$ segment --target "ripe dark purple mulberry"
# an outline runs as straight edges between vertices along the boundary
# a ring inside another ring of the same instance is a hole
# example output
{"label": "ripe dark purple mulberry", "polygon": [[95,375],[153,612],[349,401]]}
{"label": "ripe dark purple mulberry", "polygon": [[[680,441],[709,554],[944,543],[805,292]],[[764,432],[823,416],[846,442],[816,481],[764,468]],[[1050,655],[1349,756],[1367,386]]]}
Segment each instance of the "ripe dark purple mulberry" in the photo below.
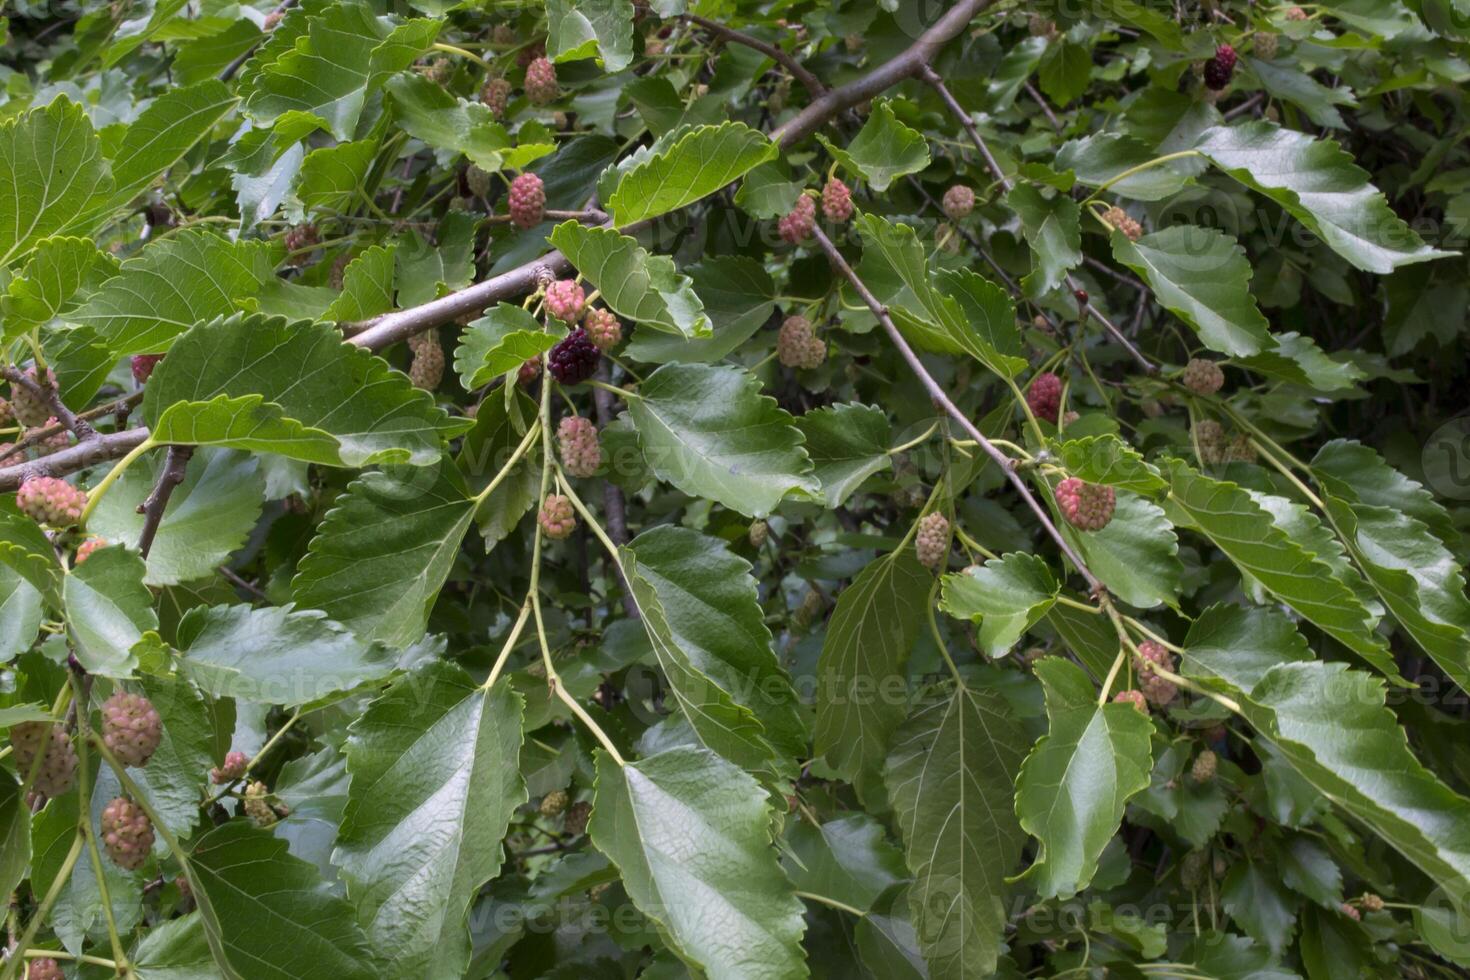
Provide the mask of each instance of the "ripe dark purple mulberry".
{"label": "ripe dark purple mulberry", "polygon": [[566,385],[578,384],[590,378],[596,370],[601,354],[597,346],[589,339],[585,330],[579,327],[551,349],[548,360],[550,373],[560,383]]}
{"label": "ripe dark purple mulberry", "polygon": [[142,385],[149,379],[159,361],[166,355],[160,354],[132,355],[130,364],[131,372],[137,384]]}
{"label": "ripe dark purple mulberry", "polygon": [[1212,90],[1219,91],[1227,87],[1232,79],[1237,57],[1235,50],[1228,44],[1222,44],[1217,47],[1214,57],[1204,64],[1204,84]]}
{"label": "ripe dark purple mulberry", "polygon": [[149,699],[142,695],[119,690],[114,692],[102,706],[102,738],[108,749],[126,766],[143,767],[156,751],[162,739],[162,725],[161,718]]}

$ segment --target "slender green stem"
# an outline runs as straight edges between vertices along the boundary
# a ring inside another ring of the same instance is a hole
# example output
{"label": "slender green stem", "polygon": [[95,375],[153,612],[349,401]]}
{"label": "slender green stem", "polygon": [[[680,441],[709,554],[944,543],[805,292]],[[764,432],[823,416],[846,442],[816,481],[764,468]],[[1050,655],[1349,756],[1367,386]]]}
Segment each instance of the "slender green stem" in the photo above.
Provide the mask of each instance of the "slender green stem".
{"label": "slender green stem", "polygon": [[621,560],[618,548],[602,526],[575,491],[559,465],[556,469],[558,486],[571,501],[575,509],[591,529],[615,563]]}
{"label": "slender green stem", "polygon": [[476,507],[483,505],[490,495],[509,475],[514,467],[528,452],[542,431],[542,424],[539,419],[528,430],[526,434],[508,461],[484,489],[474,499]]}
{"label": "slender green stem", "polygon": [[483,690],[489,690],[497,679],[515,646],[529,619],[532,609],[532,601],[529,593],[522,605],[518,616],[486,680],[482,686]]}
{"label": "slender green stem", "polygon": [[72,674],[70,679],[77,703],[77,720],[80,737],[78,741],[79,769],[81,776],[79,780],[79,805],[78,832],[86,838],[89,859],[95,876],[110,942],[119,973],[126,978],[131,972],[118,931],[100,854],[92,824],[91,785],[88,779],[90,754],[89,747],[90,726],[84,694],[76,675]]}
{"label": "slender green stem", "polygon": [[996,560],[999,556],[982,545],[974,539],[956,522],[954,526],[955,533],[967,549],[978,553],[988,560]]}
{"label": "slender green stem", "polygon": [[1084,205],[1097,198],[1111,187],[1124,180],[1139,173],[1175,160],[1201,156],[1201,151],[1190,149],[1163,155],[1125,170],[1104,182],[1084,201]]}
{"label": "slender green stem", "polygon": [[962,689],[967,688],[963,677],[951,656],[938,626],[935,605],[936,593],[940,587],[937,579],[932,587],[926,603],[926,610],[929,628],[933,639],[940,654],[947,666],[957,685]]}
{"label": "slender green stem", "polygon": [[866,917],[867,913],[860,909],[826,896],[803,891],[795,891],[797,897],[824,905],[834,909],[848,913],[860,918]]}
{"label": "slender green stem", "polygon": [[89,518],[106,492],[136,460],[148,451],[159,446],[150,436],[120,459],[97,485],[88,492],[88,499],[78,522],[80,526],[85,527]]}
{"label": "slender green stem", "polygon": [[1127,655],[1127,651],[1120,643],[1120,649],[1102,685],[1097,702],[1100,706],[1106,704],[1113,684],[1122,667]]}
{"label": "slender green stem", "polygon": [[[44,897],[32,916],[16,947],[18,949],[29,949],[42,922],[46,919],[73,871],[84,848],[84,836],[79,829],[75,836],[70,849]],[[21,956],[12,956],[0,973],[0,980],[14,980],[19,965],[23,963],[25,958]]]}
{"label": "slender green stem", "polygon": [[494,72],[493,66],[479,55],[460,47],[436,41],[432,46],[434,50],[452,54],[473,61],[489,72]]}
{"label": "slender green stem", "polygon": [[48,958],[57,960],[77,962],[116,969],[120,965],[114,961],[100,957],[83,954],[79,955],[74,955],[64,950],[36,949],[26,949],[23,955],[27,959]]}
{"label": "slender green stem", "polygon": [[585,383],[592,387],[603,389],[618,396],[626,401],[635,399],[639,396],[635,393],[614,385],[594,379],[589,379]]}
{"label": "slender green stem", "polygon": [[1123,619],[1126,625],[1167,649],[1180,654],[1186,653],[1185,649],[1173,644],[1149,628],[1137,619],[1125,615]]}
{"label": "slender green stem", "polygon": [[939,426],[939,422],[936,420],[920,435],[910,440],[888,450],[886,454],[893,455],[904,452],[926,441],[932,436]]}
{"label": "slender green stem", "polygon": [[1055,597],[1055,601],[1060,604],[1072,608],[1091,614],[1101,614],[1105,611],[1097,606],[1076,600],[1064,595],[1058,595]]}

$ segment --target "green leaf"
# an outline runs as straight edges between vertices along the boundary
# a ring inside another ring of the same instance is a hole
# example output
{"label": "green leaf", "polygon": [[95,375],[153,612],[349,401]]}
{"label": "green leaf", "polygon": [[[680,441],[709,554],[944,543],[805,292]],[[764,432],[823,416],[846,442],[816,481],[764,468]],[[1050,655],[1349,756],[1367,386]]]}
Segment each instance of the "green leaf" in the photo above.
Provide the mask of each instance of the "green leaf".
{"label": "green leaf", "polygon": [[1028,295],[1041,296],[1062,285],[1069,270],[1081,263],[1080,209],[1077,203],[1065,194],[1055,193],[1049,199],[1034,185],[1020,184],[1010,191],[1005,200],[1007,205],[1016,212],[1033,256],[1033,270],[1022,282]]}
{"label": "green leaf", "polygon": [[818,665],[815,748],[840,775],[862,787],[870,785],[886,759],[890,737],[905,717],[905,696],[893,697],[895,689],[906,692],[906,662],[921,628],[934,581],[909,548],[870,563],[840,595],[827,628]]}
{"label": "green leaf", "polygon": [[5,315],[4,337],[8,340],[19,338],[27,331],[46,324],[64,311],[71,311],[79,293],[90,294],[104,281],[117,273],[118,262],[87,238],[53,237],[38,242],[22,272],[10,281],[7,292],[0,299],[0,307]]}
{"label": "green leaf", "polygon": [[1251,267],[1237,241],[1218,230],[1189,225],[1176,225],[1131,241],[1119,232],[1111,237],[1114,258],[1139,274],[1152,289],[1161,304],[1196,329],[1202,343],[1213,350],[1236,356],[1255,354],[1273,347],[1267,322],[1258,309],[1249,289]]}
{"label": "green leaf", "polygon": [[808,972],[800,940],[804,928],[802,906],[779,867],[771,845],[770,818],[764,793],[754,779],[706,748],[677,747],[620,767],[602,751],[597,754],[597,782],[590,831],[594,845],[617,866],[633,904],[656,924],[667,945],[692,969],[710,977],[782,980]]}
{"label": "green leaf", "polygon": [[317,530],[292,582],[292,597],[301,607],[320,609],[364,640],[377,640],[399,649],[422,639],[432,608],[460,550],[460,544],[473,518],[476,503],[467,497],[457,471],[446,461],[435,468],[407,468],[363,473],[337,501]]}
{"label": "green leaf", "polygon": [[1010,802],[1027,740],[1000,694],[960,686],[937,697],[912,715],[895,734],[884,777],[904,836],[908,864],[915,878],[909,889],[909,911],[932,976],[990,976],[995,971],[1009,914],[1005,905],[1006,877],[1018,862],[1025,839]]}
{"label": "green leaf", "polygon": [[665,526],[646,531],[620,550],[621,563],[655,653],[681,710],[703,743],[736,764],[751,770],[774,764],[775,770],[786,770],[806,750],[807,736],[791,681],[776,659],[749,562],[729,552],[723,542],[684,528]]}
{"label": "green leaf", "polygon": [[559,62],[591,57],[595,51],[600,54],[604,70],[609,73],[619,72],[632,61],[634,10],[632,0],[579,0],[575,4],[569,0],[547,0],[548,36],[547,51],[552,60]]}
{"label": "green leaf", "polygon": [[129,956],[129,965],[139,980],[199,980],[219,975],[204,931],[202,913],[194,912],[181,917],[160,922],[149,930]]}
{"label": "green leaf", "polygon": [[806,820],[787,823],[785,838],[790,854],[782,864],[797,890],[836,899],[856,908],[869,910],[888,887],[909,878],[902,852],[886,839],[884,825],[866,813],[854,812],[816,825]]}
{"label": "green leaf", "polygon": [[1254,861],[1246,860],[1236,863],[1222,883],[1220,897],[1223,908],[1252,938],[1267,946],[1275,956],[1282,955],[1295,924],[1294,908],[1296,904],[1280,884],[1275,870],[1267,871]]}
{"label": "green leaf", "polygon": [[563,252],[583,277],[602,293],[602,300],[620,317],[655,329],[689,338],[711,336],[712,330],[701,301],[691,287],[690,279],[678,272],[671,258],[647,252],[633,239],[608,228],[588,228],[569,220],[557,226],[549,237],[552,245]]}
{"label": "green leaf", "polygon": [[978,623],[976,642],[987,655],[994,658],[1004,655],[1050,610],[1059,593],[1059,585],[1043,560],[1026,552],[1014,552],[961,572],[943,576],[942,609],[953,616]]}
{"label": "green leaf", "polygon": [[339,140],[350,141],[369,96],[392,74],[410,66],[434,41],[442,22],[427,19],[411,20],[395,26],[389,18],[377,17],[366,3],[342,2],[313,7],[307,18],[304,33],[280,38],[290,46],[265,45],[255,57],[252,70],[244,75],[245,111],[261,124],[269,124],[288,114],[305,114],[316,119]]}
{"label": "green leaf", "polygon": [[1069,897],[1085,889],[1096,871],[1100,855],[1119,827],[1127,799],[1149,787],[1152,766],[1150,740],[1154,725],[1130,704],[1098,704],[1096,688],[1079,667],[1059,658],[1045,658],[1032,667],[1044,688],[1050,729],[1026,757],[1017,785],[1016,810],[1023,827],[1039,841],[1036,861],[1023,875],[1042,898]]}
{"label": "green leaf", "polygon": [[513,370],[529,359],[538,358],[565,336],[565,331],[544,326],[523,307],[502,302],[466,327],[454,355],[454,368],[466,390],[474,390]]}
{"label": "green leaf", "polygon": [[1064,523],[1062,531],[1096,576],[1116,595],[1129,604],[1143,608],[1174,603],[1182,587],[1184,567],[1178,556],[1178,542],[1173,525],[1160,507],[1146,498],[1125,490],[1117,494],[1114,515],[1108,525],[1100,531],[1083,533]]}
{"label": "green leaf", "polygon": [[662,149],[641,159],[623,174],[606,202],[617,226],[625,226],[675,211],[703,198],[738,179],[776,154],[778,148],[764,134],[738,122],[726,122],[719,125],[693,127],[680,132],[677,139],[661,141]]}
{"label": "green leaf", "polygon": [[29,649],[35,640],[43,620],[44,600],[43,594],[18,571],[6,563],[0,563],[0,662],[4,662]]}
{"label": "green leaf", "polygon": [[641,450],[658,476],[691,496],[709,497],[747,516],[765,516],[790,492],[819,493],[801,435],[790,416],[771,398],[760,393],[760,381],[744,370],[728,366],[665,364],[646,379],[627,409],[637,429]]}
{"label": "green leaf", "polygon": [[[219,418],[219,401],[210,409],[200,403],[223,396],[233,401],[227,406],[239,411],[242,401],[258,395],[279,418],[309,430],[318,446],[325,432],[337,445],[325,460],[317,449],[307,453],[290,442],[264,446],[253,440],[219,435],[213,428],[200,433],[216,444],[275,451],[312,461],[359,467],[373,462],[431,464],[441,455],[443,440],[465,428],[461,422],[449,419],[429,395],[368,351],[344,341],[336,328],[324,323],[289,322],[256,314],[217,319],[194,327],[174,344],[167,358],[158,365],[147,386],[143,408],[158,441],[207,441],[187,438],[189,425]],[[162,436],[158,424],[167,417],[171,435]]]}
{"label": "green leaf", "polygon": [[469,285],[475,275],[474,250],[478,217],[463,211],[450,210],[439,224],[433,239],[426,238],[418,229],[411,229],[408,238],[395,252],[399,304],[405,307],[417,306]]}
{"label": "green leaf", "polygon": [[237,100],[223,83],[214,78],[186,87],[168,89],[154,99],[128,127],[116,149],[109,154],[115,189],[98,210],[99,216],[128,205],[160,176],[180,161],[193,146],[208,135],[235,105]]}
{"label": "green leaf", "polygon": [[1319,83],[1307,73],[1283,64],[1247,57],[1244,64],[1260,82],[1263,89],[1274,99],[1291,103],[1301,108],[1317,127],[1345,129],[1345,124],[1336,106],[1356,107],[1358,103],[1350,89],[1344,86],[1329,88]]}
{"label": "green leaf", "polygon": [[21,795],[19,778],[8,771],[0,773],[0,887],[12,891],[26,876],[31,856],[31,814]]}
{"label": "green leaf", "polygon": [[896,119],[889,100],[879,100],[874,102],[867,120],[858,134],[845,149],[835,146],[822,136],[817,137],[842,167],[866,180],[871,190],[880,193],[886,191],[896,178],[924,170],[931,163],[928,142],[923,135]]}
{"label": "green leaf", "polygon": [[1191,626],[1184,643],[1185,654],[1181,662],[1181,671],[1186,676],[1220,680],[1239,690],[1250,690],[1276,664],[1312,660],[1307,641],[1279,608],[1216,604],[1205,609]]}
{"label": "green leaf", "polygon": [[825,505],[830,508],[839,507],[871,475],[892,468],[889,455],[890,427],[886,413],[881,408],[854,403],[844,403],[810,411],[795,420],[805,439],[806,449],[813,462],[813,475],[820,485]]}
{"label": "green leaf", "polygon": [[7,177],[0,191],[0,243],[0,269],[27,253],[38,241],[67,230],[91,231],[74,225],[76,220],[109,194],[114,184],[102,155],[100,142],[83,109],[64,95],[44,107],[31,110],[0,123],[0,171]]}
{"label": "green leaf", "polygon": [[186,613],[178,625],[175,645],[183,656],[178,665],[209,695],[264,704],[303,705],[388,675],[395,667],[391,650],[359,639],[315,610],[292,611],[290,606],[253,608],[241,605],[197,606]]}
{"label": "green leaf", "polygon": [[1391,678],[1398,675],[1382,640],[1371,631],[1371,614],[1322,557],[1305,549],[1277,526],[1271,514],[1236,484],[1205,477],[1176,459],[1167,467],[1171,482],[1170,508],[1208,537],[1240,569],[1312,623],[1353,650]]}
{"label": "green leaf", "polygon": [[[1147,164],[1158,155],[1148,144],[1134,136],[1122,133],[1098,133],[1065,142],[1058,150],[1052,165],[1057,169],[1074,171],[1078,183],[1088,186],[1099,187],[1131,169]],[[1109,185],[1109,192],[1120,197],[1142,201],[1159,201],[1171,197],[1192,181],[1190,174],[1167,164],[1148,167]]]}
{"label": "green leaf", "polygon": [[1038,78],[1039,87],[1044,94],[1061,106],[1066,105],[1086,92],[1091,76],[1093,65],[1090,49],[1081,45],[1065,41],[1049,46],[1041,60]]}
{"label": "green leaf", "polygon": [[[233,451],[206,449],[196,454],[185,472],[185,480],[172,491],[146,561],[145,585],[172,585],[211,576],[217,567],[243,546],[260,517],[265,487],[258,460]],[[103,497],[88,521],[88,531],[114,544],[136,545],[145,520],[139,508],[153,489],[167,454],[158,452],[128,469]]]}
{"label": "green leaf", "polygon": [[312,150],[303,158],[297,188],[297,196],[307,209],[346,212],[358,203],[360,187],[364,184],[369,170],[379,150],[378,140],[366,139]]}
{"label": "green leaf", "polygon": [[190,857],[191,878],[196,895],[202,892],[210,913],[202,917],[214,945],[221,950],[231,971],[243,980],[293,980],[307,974],[344,980],[375,980],[382,976],[347,901],[335,895],[311,865],[288,854],[286,843],[244,821],[236,820],[210,830],[195,844]]}
{"label": "green leaf", "polygon": [[1368,176],[1337,143],[1279,127],[1263,119],[1232,127],[1217,126],[1203,132],[1194,147],[1235,180],[1271,198],[1356,268],[1383,275],[1402,265],[1441,258],[1453,254],[1429,247],[1392,211],[1382,193],[1368,181]]}
{"label": "green leaf", "polygon": [[[499,473],[522,440],[530,422],[536,416],[537,406],[528,396],[514,387],[508,398],[498,395],[488,398],[480,404],[473,429],[466,435],[455,463],[473,495],[480,493]],[[540,465],[529,458],[523,458],[479,507],[476,516],[487,549],[509,535],[522,518],[539,500]]]}
{"label": "green leaf", "polygon": [[147,246],[135,257],[124,262],[117,276],[107,281],[71,318],[94,329],[117,354],[164,353],[178,336],[199,323],[235,312],[242,301],[254,296],[274,277],[275,254],[265,242],[237,242],[203,230],[189,229]]}
{"label": "green leaf", "polygon": [[1436,536],[1448,546],[1458,546],[1459,534],[1452,517],[1427,489],[1388,465],[1378,453],[1356,441],[1336,439],[1328,442],[1319,450],[1310,463],[1312,473],[1333,495],[1344,501],[1394,509],[1430,528]]}
{"label": "green leaf", "polygon": [[345,755],[352,782],[333,859],[347,877],[348,895],[376,953],[393,964],[393,975],[463,977],[472,952],[467,910],[479,889],[498,873],[503,857],[502,840],[515,809],[528,798],[518,766],[522,740],[520,695],[504,683],[488,690],[473,683],[458,666],[436,662],[392,685],[351,727]]}
{"label": "green leaf", "polygon": [[31,518],[19,514],[12,495],[5,495],[0,501],[0,561],[16,572],[30,585],[52,602],[60,604],[60,588],[63,573],[54,548],[46,534]]}
{"label": "green leaf", "polygon": [[709,336],[689,339],[657,330],[639,330],[623,350],[626,356],[643,361],[659,363],[672,361],[709,363],[721,360],[736,350],[765,324],[775,308],[776,286],[770,274],[757,262],[745,256],[710,256],[687,269],[695,292],[703,303],[712,328]]}
{"label": "green leaf", "polygon": [[1168,484],[1153,465],[1146,462],[1138,452],[1115,435],[1097,435],[1053,443],[1052,450],[1058,464],[1070,475],[1089,483],[1107,485],[1141,494],[1153,495],[1166,488]]}
{"label": "green leaf", "polygon": [[1323,352],[1312,338],[1291,332],[1272,335],[1274,346],[1247,357],[1236,359],[1239,365],[1257,373],[1322,392],[1336,392],[1351,389],[1366,376],[1360,368],[1341,354],[1329,355]]}
{"label": "green leaf", "polygon": [[504,153],[512,147],[511,136],[485,105],[458,98],[445,88],[416,73],[404,72],[391,78],[386,87],[395,107],[397,119],[403,131],[437,149],[465,155],[471,162],[489,172],[499,171],[505,164]]}
{"label": "green leaf", "polygon": [[157,629],[158,623],[151,594],[144,584],[145,563],[137,554],[120,548],[104,548],[66,574],[62,589],[68,632],[77,659],[90,673],[117,678],[129,676],[136,663],[131,650],[143,638],[143,632]]}
{"label": "green leaf", "polygon": [[322,315],[322,319],[339,322],[361,320],[392,310],[396,246],[372,246],[352,259],[343,270],[343,291]]}
{"label": "green leaf", "polygon": [[162,719],[162,738],[146,767],[131,769],[129,775],[142,791],[148,804],[175,836],[184,840],[192,837],[201,815],[200,800],[205,797],[209,771],[228,748],[228,743],[216,748],[215,721],[211,707],[191,683],[183,678],[142,674],[138,682]]}

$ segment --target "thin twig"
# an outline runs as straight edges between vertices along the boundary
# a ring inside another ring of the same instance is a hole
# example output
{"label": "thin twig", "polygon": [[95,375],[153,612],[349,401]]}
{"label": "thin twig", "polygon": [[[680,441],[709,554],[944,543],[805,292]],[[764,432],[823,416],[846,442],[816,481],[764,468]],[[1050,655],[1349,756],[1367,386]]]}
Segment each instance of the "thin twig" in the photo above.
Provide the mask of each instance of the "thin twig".
{"label": "thin twig", "polygon": [[1092,593],[1101,596],[1106,588],[1090,571],[1063,536],[1017,471],[1015,462],[988,439],[953,402],[924,366],[892,320],[887,309],[872,293],[820,227],[814,227],[813,234],[829,261],[851,285],[880,323],[933,400],[945,410],[1001,469],[1026,502],[1050,536],[1055,540],[1063,554],[1086,580]]}
{"label": "thin twig", "polygon": [[1039,92],[1029,81],[1024,83],[1024,88],[1028,94],[1036,103],[1049,121],[1060,132],[1065,127]]}
{"label": "thin twig", "polygon": [[103,461],[124,456],[144,443],[149,438],[149,431],[145,426],[116,433],[100,434],[44,457],[0,469],[0,490],[14,490],[26,479],[41,476],[63,476]]}
{"label": "thin twig", "polygon": [[[115,414],[125,417],[127,412],[143,398],[144,392],[139,391],[120,399],[76,414],[76,419],[88,422],[107,415]],[[7,450],[7,456],[22,452],[43,441],[68,429],[60,422],[50,425],[26,429],[25,437]]]}
{"label": "thin twig", "polygon": [[168,450],[165,461],[152,491],[138,509],[145,519],[138,541],[138,550],[143,558],[147,558],[173,490],[185,480],[188,464],[194,452],[194,447],[189,445],[171,445]]}
{"label": "thin twig", "polygon": [[684,14],[683,19],[697,25],[727,41],[745,46],[764,54],[771,58],[783,67],[809,90],[814,97],[821,97],[828,91],[826,86],[787,52],[752,36],[697,15]]}

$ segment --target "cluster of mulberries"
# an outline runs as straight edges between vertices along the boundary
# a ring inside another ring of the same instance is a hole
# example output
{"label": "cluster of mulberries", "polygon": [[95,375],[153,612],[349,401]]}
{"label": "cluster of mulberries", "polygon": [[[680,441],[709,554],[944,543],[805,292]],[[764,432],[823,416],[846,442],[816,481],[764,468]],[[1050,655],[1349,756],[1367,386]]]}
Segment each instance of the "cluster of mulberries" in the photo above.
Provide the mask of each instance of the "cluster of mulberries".
{"label": "cluster of mulberries", "polygon": [[1214,57],[1205,63],[1203,72],[1205,85],[1212,90],[1219,91],[1227,87],[1232,79],[1237,59],[1235,49],[1230,44],[1222,44],[1217,47]]}
{"label": "cluster of mulberries", "polygon": [[567,385],[579,384],[592,376],[595,372],[601,357],[601,352],[588,336],[584,328],[578,327],[550,350],[548,357],[549,371],[559,383]]}
{"label": "cluster of mulberries", "polygon": [[586,296],[582,286],[576,280],[558,280],[546,287],[545,300],[548,311],[556,318],[568,324],[576,324],[581,320],[585,308]]}
{"label": "cluster of mulberries", "polygon": [[38,522],[58,527],[66,527],[74,525],[79,521],[87,502],[86,493],[61,479],[50,477],[34,477],[25,481],[17,491],[16,502],[20,511]]}
{"label": "cluster of mulberries", "polygon": [[1103,221],[1120,232],[1131,241],[1137,241],[1143,233],[1142,225],[1121,208],[1115,205],[1107,209],[1102,216]]}
{"label": "cluster of mulberries", "polygon": [[120,690],[114,692],[102,706],[102,735],[104,744],[125,766],[144,767],[160,745],[163,732],[161,718],[149,699],[142,695]]}
{"label": "cluster of mulberries", "polygon": [[100,836],[110,859],[124,870],[137,870],[146,862],[154,842],[154,832],[151,822],[141,807],[125,797],[116,797],[103,808],[100,820]]}
{"label": "cluster of mulberries", "polygon": [[941,569],[946,562],[950,549],[950,523],[943,513],[934,512],[925,516],[920,522],[916,538],[916,551],[919,562],[932,570]]}
{"label": "cluster of mulberries", "polygon": [[1088,483],[1075,477],[1068,477],[1060,482],[1055,489],[1055,498],[1064,519],[1079,530],[1091,532],[1100,531],[1110,523],[1116,506],[1116,495],[1113,486]]}
{"label": "cluster of mulberries", "polygon": [[608,352],[619,344],[622,338],[622,326],[616,315],[609,310],[601,308],[595,308],[587,311],[583,322],[588,338],[600,351]]}
{"label": "cluster of mulberries", "polygon": [[827,181],[822,193],[822,206],[825,217],[833,223],[844,223],[851,217],[854,209],[851,192],[847,185],[840,179],[833,177]]}
{"label": "cluster of mulberries", "polygon": [[526,66],[525,81],[525,90],[527,98],[533,105],[542,106],[555,101],[560,94],[555,66],[544,57],[537,57]]}
{"label": "cluster of mulberries", "polygon": [[425,390],[432,391],[436,389],[442,378],[445,367],[445,355],[439,340],[437,330],[431,329],[409,338],[408,344],[413,355],[408,374],[414,385]]}
{"label": "cluster of mulberries", "polygon": [[1214,394],[1223,386],[1224,378],[1222,369],[1215,361],[1199,358],[1193,358],[1187,364],[1181,375],[1181,383],[1195,394],[1202,395]]}
{"label": "cluster of mulberries", "polygon": [[785,318],[778,334],[776,349],[780,362],[788,367],[810,370],[820,366],[826,358],[826,343],[816,337],[813,325],[802,315],[792,315]]}
{"label": "cluster of mulberries", "polygon": [[79,760],[63,725],[42,721],[17,723],[10,730],[10,738],[17,770],[23,778],[28,776],[39,755],[43,759],[32,787],[47,798],[60,796],[74,787]]}
{"label": "cluster of mulberries", "polygon": [[232,782],[241,778],[246,774],[249,762],[245,753],[238,751],[230,751],[226,755],[221,766],[211,768],[210,773],[211,782],[217,785],[221,785]]}
{"label": "cluster of mulberries", "polygon": [[1147,639],[1138,645],[1138,655],[1135,659],[1135,667],[1139,676],[1139,684],[1145,698],[1153,705],[1164,706],[1172,702],[1178,694],[1178,688],[1173,682],[1156,674],[1154,667],[1160,667],[1172,673],[1175,667],[1175,662],[1171,653],[1159,643]]}
{"label": "cluster of mulberries", "polygon": [[142,385],[146,383],[151,376],[157,364],[164,358],[165,354],[141,354],[132,356],[130,360],[130,370],[137,384]]}
{"label": "cluster of mulberries", "polygon": [[808,194],[801,194],[792,209],[778,221],[778,233],[782,240],[791,244],[796,244],[804,241],[810,237],[815,226],[815,202]]}
{"label": "cluster of mulberries", "polygon": [[[33,427],[43,424],[51,414],[51,409],[48,403],[35,395],[29,387],[12,381],[11,388],[12,394],[10,406],[15,418],[23,425]],[[24,371],[26,378],[44,388],[55,388],[56,378],[54,373],[48,366],[44,380],[38,380],[37,369],[33,366]]]}
{"label": "cluster of mulberries", "polygon": [[535,174],[527,172],[519,175],[511,181],[508,196],[508,206],[510,217],[515,225],[524,230],[532,228],[543,220],[546,201],[543,181]]}
{"label": "cluster of mulberries", "polygon": [[564,468],[569,475],[581,478],[594,476],[600,464],[601,458],[598,430],[590,419],[579,416],[569,416],[562,419],[558,428],[558,439]]}
{"label": "cluster of mulberries", "polygon": [[943,211],[950,220],[957,222],[969,215],[973,210],[975,202],[975,196],[973,191],[969,186],[956,184],[950,187],[943,196],[942,203]]}
{"label": "cluster of mulberries", "polygon": [[1211,419],[1203,419],[1194,425],[1192,431],[1193,440],[1197,444],[1201,461],[1207,465],[1221,465],[1231,462],[1254,463],[1257,458],[1257,453],[1248,436],[1242,432],[1228,437],[1223,425]]}
{"label": "cluster of mulberries", "polygon": [[1038,418],[1055,424],[1058,419],[1063,385],[1060,377],[1052,372],[1043,372],[1036,376],[1026,393],[1027,403],[1032,413]]}
{"label": "cluster of mulberries", "polygon": [[576,519],[572,503],[568,497],[557,494],[551,494],[546,497],[538,514],[538,521],[545,534],[552,539],[566,539],[576,527]]}
{"label": "cluster of mulberries", "polygon": [[504,117],[509,100],[512,88],[511,84],[505,79],[500,77],[494,77],[485,82],[479,94],[480,101],[489,109],[493,118],[498,120]]}

